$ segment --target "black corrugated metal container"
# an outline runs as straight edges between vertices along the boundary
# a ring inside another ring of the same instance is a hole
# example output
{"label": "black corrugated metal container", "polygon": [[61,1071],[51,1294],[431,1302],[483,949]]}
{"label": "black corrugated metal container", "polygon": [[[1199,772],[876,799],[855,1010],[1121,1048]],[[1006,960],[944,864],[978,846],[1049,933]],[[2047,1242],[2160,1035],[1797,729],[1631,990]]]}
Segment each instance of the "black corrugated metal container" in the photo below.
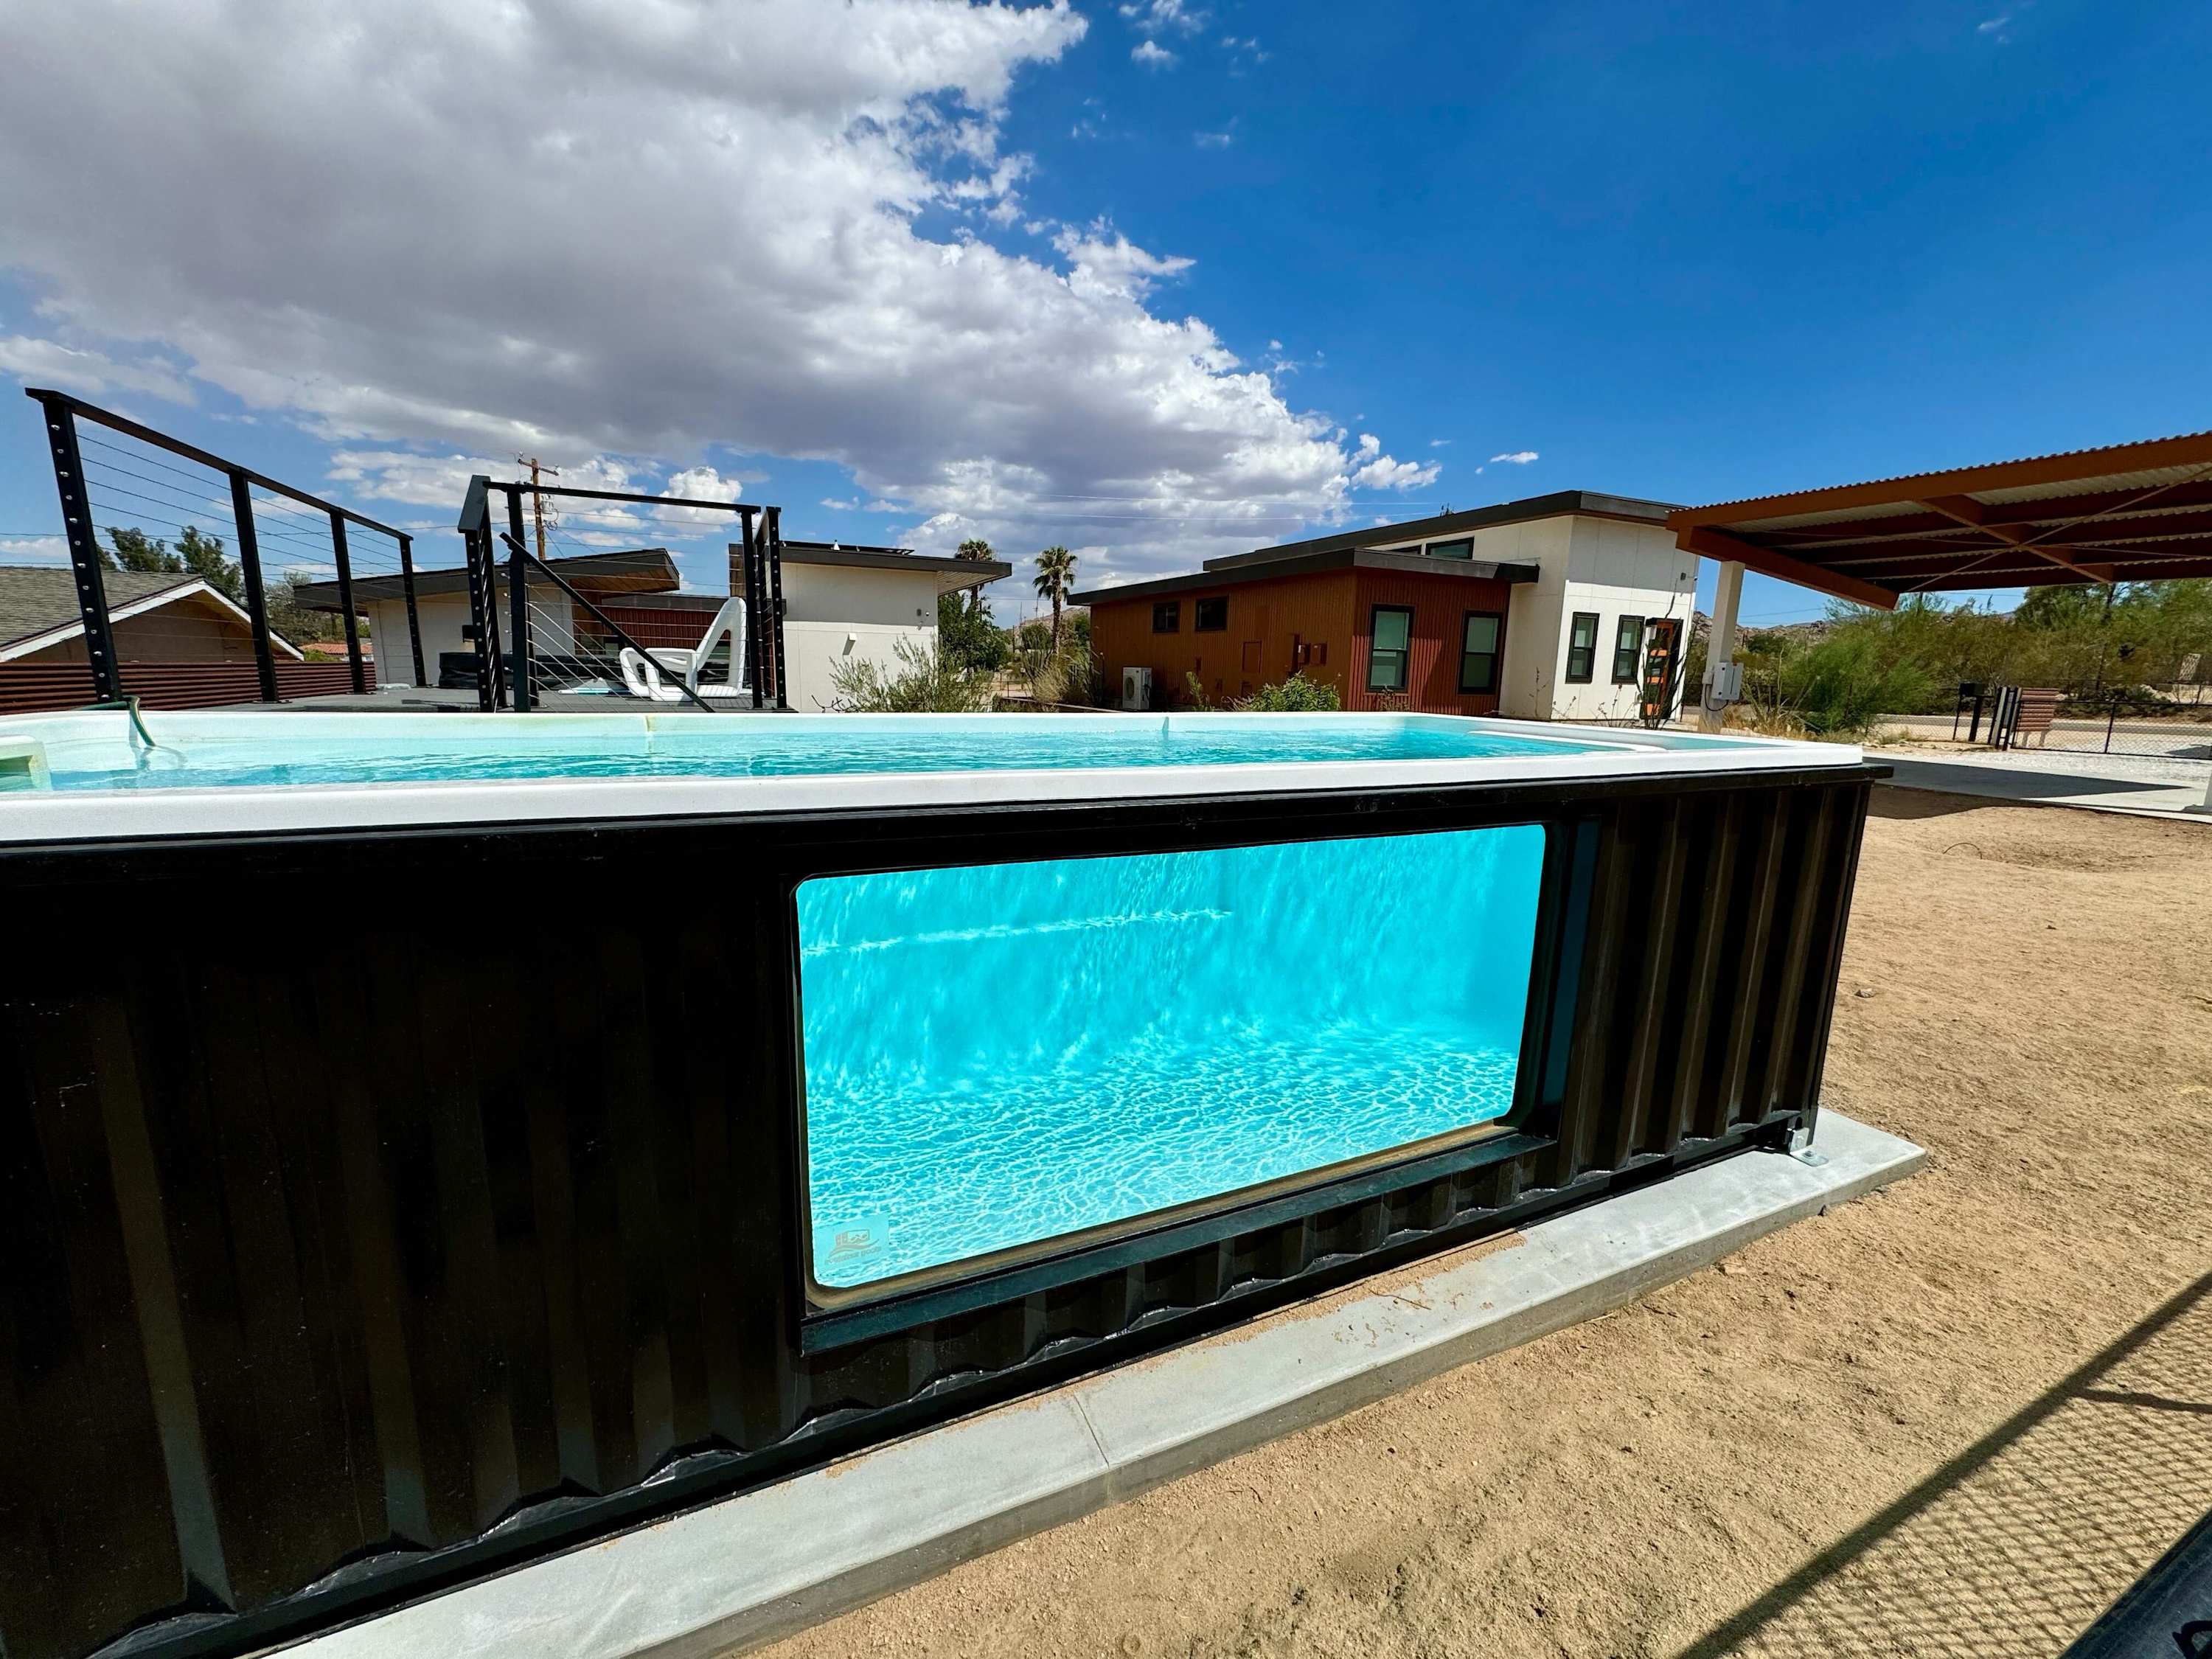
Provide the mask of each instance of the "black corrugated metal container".
{"label": "black corrugated metal container", "polygon": [[[1872,767],[1331,794],[280,836],[0,850],[0,902],[12,924],[0,988],[0,1642],[11,1659],[85,1655],[124,1638],[163,1656],[239,1653],[782,1474],[1713,1156],[1784,1139],[1813,1117]],[[883,1303],[817,1310],[805,1303],[792,890],[805,878],[860,870],[1167,850],[1534,822],[1551,830],[1522,1095],[1502,1134]]]}

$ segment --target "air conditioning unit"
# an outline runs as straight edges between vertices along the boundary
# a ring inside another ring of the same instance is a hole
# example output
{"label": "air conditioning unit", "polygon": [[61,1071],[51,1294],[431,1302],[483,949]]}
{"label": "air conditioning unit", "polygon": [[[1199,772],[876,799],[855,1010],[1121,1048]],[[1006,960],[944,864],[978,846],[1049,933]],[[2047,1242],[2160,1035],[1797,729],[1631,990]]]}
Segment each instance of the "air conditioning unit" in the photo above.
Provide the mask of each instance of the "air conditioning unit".
{"label": "air conditioning unit", "polygon": [[1151,707],[1152,670],[1148,666],[1126,666],[1122,674],[1121,707],[1124,710],[1144,711]]}

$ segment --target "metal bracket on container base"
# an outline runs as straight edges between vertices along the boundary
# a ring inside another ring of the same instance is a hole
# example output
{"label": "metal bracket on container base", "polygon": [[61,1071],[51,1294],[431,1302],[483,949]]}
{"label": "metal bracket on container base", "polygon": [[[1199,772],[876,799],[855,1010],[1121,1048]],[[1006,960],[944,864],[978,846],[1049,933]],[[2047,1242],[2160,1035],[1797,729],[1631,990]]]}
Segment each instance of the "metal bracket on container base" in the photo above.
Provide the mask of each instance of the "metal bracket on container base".
{"label": "metal bracket on container base", "polygon": [[1813,1131],[1801,1123],[1790,1130],[1785,1149],[1789,1156],[1808,1167],[1818,1168],[1825,1166],[1829,1161],[1826,1155],[1813,1147]]}

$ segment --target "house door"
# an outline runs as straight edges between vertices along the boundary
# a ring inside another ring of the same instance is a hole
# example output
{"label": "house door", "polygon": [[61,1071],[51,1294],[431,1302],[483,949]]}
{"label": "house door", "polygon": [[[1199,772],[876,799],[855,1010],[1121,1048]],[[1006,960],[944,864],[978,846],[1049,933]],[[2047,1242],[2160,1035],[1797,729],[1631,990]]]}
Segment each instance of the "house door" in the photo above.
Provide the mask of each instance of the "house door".
{"label": "house door", "polygon": [[1647,624],[1646,649],[1642,682],[1639,715],[1646,726],[1663,723],[1672,714],[1681,672],[1680,653],[1682,623],[1678,618],[1651,618]]}

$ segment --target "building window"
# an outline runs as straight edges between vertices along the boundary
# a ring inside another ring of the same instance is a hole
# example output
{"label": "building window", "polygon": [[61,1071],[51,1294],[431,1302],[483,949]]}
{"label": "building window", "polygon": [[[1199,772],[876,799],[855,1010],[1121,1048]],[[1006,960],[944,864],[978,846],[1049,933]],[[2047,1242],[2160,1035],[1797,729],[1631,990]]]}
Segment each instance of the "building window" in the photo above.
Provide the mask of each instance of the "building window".
{"label": "building window", "polygon": [[1180,630],[1180,601],[1165,601],[1154,604],[1152,613],[1152,631],[1156,634],[1171,634]]}
{"label": "building window", "polygon": [[1228,625],[1228,600],[1225,597],[1197,599],[1194,603],[1194,632],[1225,631]]}
{"label": "building window", "polygon": [[1401,692],[1407,690],[1412,608],[1377,605],[1372,609],[1370,622],[1371,645],[1366,688],[1370,692]]}
{"label": "building window", "polygon": [[1495,693],[1498,688],[1498,673],[1504,618],[1501,613],[1474,611],[1465,615],[1459,688],[1462,694],[1481,695]]}
{"label": "building window", "polygon": [[1577,612],[1572,614],[1565,680],[1569,684],[1586,684],[1593,682],[1595,647],[1600,619],[1597,613]]}
{"label": "building window", "polygon": [[1639,665],[1644,623],[1641,617],[1624,615],[1618,619],[1612,673],[1613,683],[1617,685],[1636,684],[1639,677]]}
{"label": "building window", "polygon": [[1446,542],[1429,544],[1425,550],[1429,557],[1460,560],[1472,560],[1472,543],[1470,538]]}

